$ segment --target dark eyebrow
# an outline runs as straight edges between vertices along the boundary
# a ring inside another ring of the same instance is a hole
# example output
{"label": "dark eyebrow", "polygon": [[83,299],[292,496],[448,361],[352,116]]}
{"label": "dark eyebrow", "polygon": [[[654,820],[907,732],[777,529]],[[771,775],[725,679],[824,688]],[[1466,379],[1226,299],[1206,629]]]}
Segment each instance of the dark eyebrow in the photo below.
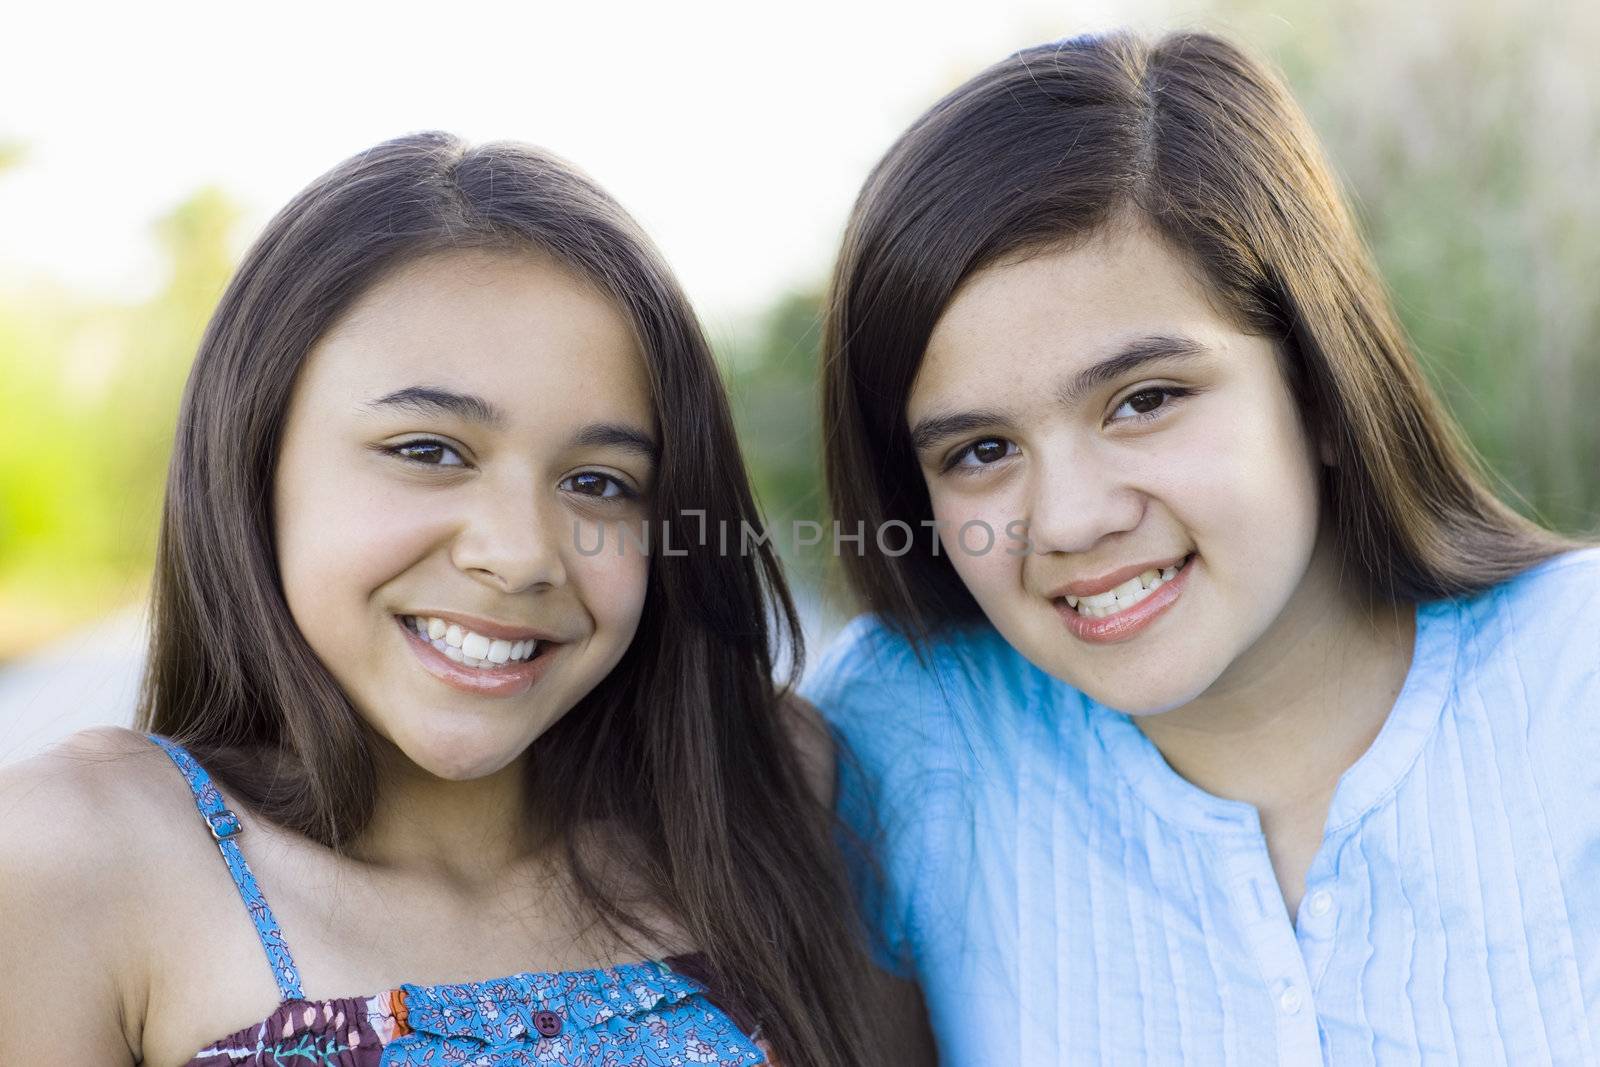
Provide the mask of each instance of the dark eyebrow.
{"label": "dark eyebrow", "polygon": [[[1198,357],[1210,352],[1206,347],[1188,337],[1151,335],[1130,342],[1113,355],[1086,368],[1057,389],[1056,399],[1065,406],[1073,406],[1092,390],[1152,362],[1165,359]],[[981,429],[1007,425],[1012,417],[1010,412],[998,409],[982,409],[932,415],[918,421],[911,429],[911,441],[916,452],[921,453],[948,439]]]}
{"label": "dark eyebrow", "polygon": [[911,438],[914,451],[921,453],[950,438],[961,436],[976,430],[1006,424],[1009,420],[1009,413],[998,409],[960,411],[950,414],[929,416],[920,420],[912,427]]}
{"label": "dark eyebrow", "polygon": [[1088,367],[1058,389],[1056,397],[1064,406],[1073,406],[1094,389],[1155,361],[1175,358],[1186,359],[1204,355],[1210,350],[1188,337],[1160,335],[1151,335],[1130,342],[1115,354]]}
{"label": "dark eyebrow", "polygon": [[[367,403],[366,408],[396,407],[426,414],[447,414],[495,428],[503,427],[507,421],[503,411],[481,397],[432,386],[415,386],[396,391]],[[584,427],[570,438],[570,448],[615,448],[655,461],[659,447],[650,435],[631,426],[614,423],[596,423]]]}
{"label": "dark eyebrow", "polygon": [[658,446],[650,436],[629,425],[608,423],[597,423],[585,427],[572,437],[571,446],[575,448],[615,448],[654,461],[658,454]]}
{"label": "dark eyebrow", "polygon": [[502,426],[506,421],[502,412],[491,403],[476,395],[464,394],[433,386],[414,386],[395,391],[366,404],[366,408],[396,407],[424,414],[446,414],[493,427]]}

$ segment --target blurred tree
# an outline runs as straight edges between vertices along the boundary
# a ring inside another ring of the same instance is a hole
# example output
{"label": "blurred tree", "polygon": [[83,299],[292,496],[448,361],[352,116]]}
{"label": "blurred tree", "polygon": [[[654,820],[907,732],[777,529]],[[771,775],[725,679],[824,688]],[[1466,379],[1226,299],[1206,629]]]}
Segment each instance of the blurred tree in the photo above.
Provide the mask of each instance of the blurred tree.
{"label": "blurred tree", "polygon": [[[801,289],[782,295],[760,319],[748,340],[725,349],[720,354],[727,376],[741,445],[766,519],[780,547],[789,549],[791,524],[796,520],[821,520],[826,510],[820,471],[817,385],[822,296],[816,289]],[[803,553],[785,552],[786,562],[799,581],[814,581],[821,573],[822,552],[807,551]]]}
{"label": "blurred tree", "polygon": [[183,383],[202,329],[232,267],[231,233],[238,213],[224,195],[207,189],[182,202],[156,226],[171,271],[166,285],[146,303],[132,306],[92,301],[40,285],[0,296],[0,380],[5,383],[4,409],[10,440],[29,445],[18,461],[0,467],[0,660],[39,644],[77,624],[142,597],[153,550],[172,432]]}
{"label": "blurred tree", "polygon": [[1422,0],[1406,5],[1360,0],[1331,4],[1269,0],[1221,0],[1201,22],[1252,43],[1278,62],[1317,127],[1335,167],[1343,176],[1420,357],[1514,504],[1559,529],[1600,532],[1600,283],[1600,205],[1591,178],[1600,162],[1600,69],[1592,60],[1600,44],[1600,5],[1536,5],[1529,0]]}

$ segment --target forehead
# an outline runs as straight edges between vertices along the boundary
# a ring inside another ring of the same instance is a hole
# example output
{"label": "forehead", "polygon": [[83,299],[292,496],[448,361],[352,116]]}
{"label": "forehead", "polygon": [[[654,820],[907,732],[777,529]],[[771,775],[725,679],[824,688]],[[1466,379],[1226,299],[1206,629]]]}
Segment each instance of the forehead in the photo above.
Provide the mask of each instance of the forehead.
{"label": "forehead", "polygon": [[603,401],[607,406],[649,411],[648,379],[632,326],[613,301],[587,280],[548,256],[532,251],[464,250],[433,254],[403,265],[367,289],[313,347],[304,372],[305,384],[319,394],[346,397],[423,383],[483,394],[515,417],[519,411],[547,418],[551,408]]}
{"label": "forehead", "polygon": [[1220,348],[1241,332],[1189,261],[1141,224],[1120,224],[1106,228],[1071,246],[1002,262],[976,273],[964,283],[946,307],[932,333],[912,391],[912,403],[932,389],[995,375],[998,360],[1014,371],[1041,364],[1058,371],[1086,364],[1132,338],[1151,335],[1184,336]]}

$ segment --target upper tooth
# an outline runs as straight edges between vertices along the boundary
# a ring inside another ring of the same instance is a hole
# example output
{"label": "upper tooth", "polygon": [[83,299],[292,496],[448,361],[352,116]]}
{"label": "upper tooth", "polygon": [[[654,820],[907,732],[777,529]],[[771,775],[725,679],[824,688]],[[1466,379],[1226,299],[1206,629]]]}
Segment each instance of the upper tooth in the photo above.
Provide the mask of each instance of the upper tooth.
{"label": "upper tooth", "polygon": [[461,646],[464,655],[479,659],[487,658],[491,643],[489,638],[474,632],[465,633]]}
{"label": "upper tooth", "polygon": [[512,646],[509,641],[502,639],[496,639],[489,644],[487,651],[487,658],[491,661],[497,663],[504,663],[510,658]]}
{"label": "upper tooth", "polygon": [[1080,598],[1071,595],[1067,595],[1066,599],[1070,607],[1076,608],[1079,604]]}
{"label": "upper tooth", "polygon": [[439,639],[445,637],[449,626],[441,619],[437,618],[429,618],[427,621],[427,628],[428,636],[432,639]]}
{"label": "upper tooth", "polygon": [[448,625],[444,638],[445,642],[449,645],[458,648],[462,647],[465,636],[465,633],[459,625],[453,623]]}
{"label": "upper tooth", "polygon": [[1177,566],[1169,566],[1162,570],[1161,575],[1163,579],[1168,580],[1175,576],[1177,570]]}
{"label": "upper tooth", "polygon": [[1143,591],[1143,587],[1140,582],[1138,577],[1134,577],[1120,584],[1110,591],[1119,599],[1130,599],[1135,594]]}
{"label": "upper tooth", "polygon": [[1138,580],[1143,588],[1147,589],[1157,581],[1160,577],[1160,570],[1151,569],[1144,572],[1138,576]]}

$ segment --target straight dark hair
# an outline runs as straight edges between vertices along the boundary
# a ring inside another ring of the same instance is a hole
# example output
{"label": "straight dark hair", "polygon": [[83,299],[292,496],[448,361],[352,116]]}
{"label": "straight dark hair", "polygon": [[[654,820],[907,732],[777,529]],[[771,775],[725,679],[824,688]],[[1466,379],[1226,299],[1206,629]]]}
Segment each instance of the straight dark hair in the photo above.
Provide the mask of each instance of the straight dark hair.
{"label": "straight dark hair", "polygon": [[[680,547],[694,544],[700,521],[759,524],[717,366],[685,297],[639,227],[592,181],[546,152],[509,142],[470,147],[452,135],[430,132],[394,139],[353,157],[318,179],[270,221],[237,270],[204,334],[182,401],[157,554],[148,669],[139,703],[138,726],[183,742],[259,815],[340,851],[352,844],[374,812],[380,786],[369,729],[298,632],[287,606],[276,563],[270,492],[293,382],[313,345],[352,302],[384,275],[433,252],[478,248],[548,254],[610,295],[633,325],[647,368],[661,441],[650,525]],[[797,677],[803,658],[795,610],[774,554],[762,543],[752,554],[658,553],[651,558],[643,616],[629,650],[603,682],[534,743],[528,780],[530,821],[550,829],[585,904],[622,942],[657,931],[585,858],[587,830],[617,831],[639,849],[626,857],[653,899],[705,955],[719,991],[755,1020],[785,1065],[824,1067],[867,1064],[866,963],[826,805],[816,799],[795,746],[787,689],[773,683],[773,649],[785,642]]]}
{"label": "straight dark hair", "polygon": [[[1490,475],[1424,377],[1309,124],[1278,78],[1235,46],[1211,34],[1178,32],[1151,44],[1126,31],[1031,47],[996,63],[950,93],[915,122],[873,170],[853,209],[831,287],[823,341],[823,416],[829,498],[835,519],[847,527],[931,521],[931,507],[906,424],[906,400],[935,324],[964,280],[999,261],[1066,247],[1127,216],[1141,219],[1200,270],[1214,293],[1246,328],[1277,340],[1308,432],[1325,433],[1337,457],[1323,484],[1324,508],[1334,519],[1345,572],[1386,601],[1418,601],[1479,591],[1578,544],[1522,517],[1489,490]],[[843,556],[847,581],[862,604],[921,646],[935,630],[983,616],[951,564],[921,537],[898,558],[881,552],[868,537],[863,553]]]}

